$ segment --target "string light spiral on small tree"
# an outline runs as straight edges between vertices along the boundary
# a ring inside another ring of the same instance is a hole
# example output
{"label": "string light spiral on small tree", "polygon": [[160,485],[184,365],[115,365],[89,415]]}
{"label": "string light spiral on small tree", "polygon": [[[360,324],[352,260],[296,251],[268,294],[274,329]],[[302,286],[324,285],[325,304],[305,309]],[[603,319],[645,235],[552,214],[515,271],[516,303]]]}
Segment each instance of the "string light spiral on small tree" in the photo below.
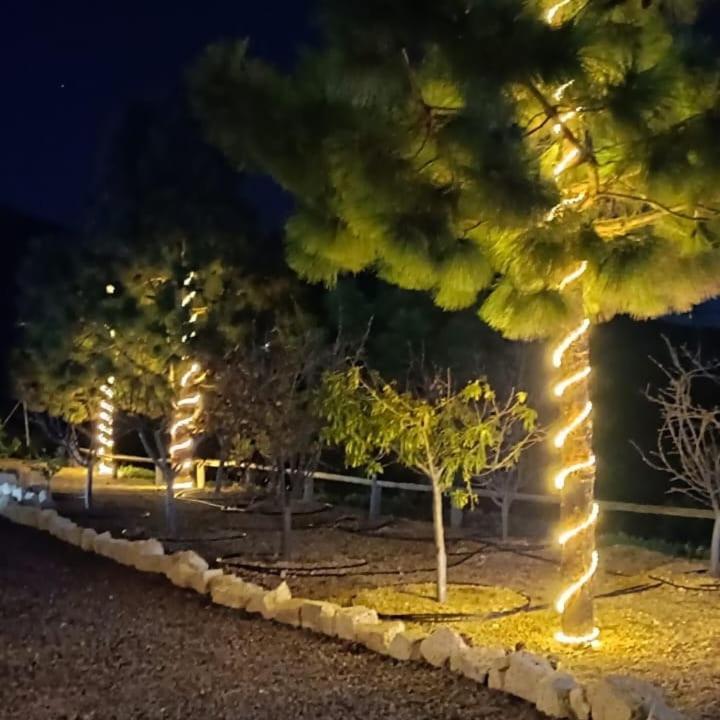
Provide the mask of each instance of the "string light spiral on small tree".
{"label": "string light spiral on small tree", "polygon": [[110,375],[100,387],[101,398],[99,404],[99,409],[96,427],[96,443],[99,461],[97,471],[101,474],[112,474],[114,470],[112,459],[114,444],[113,434],[114,426],[114,415],[115,409],[113,400],[114,396],[113,385],[116,379]]}
{"label": "string light spiral on small tree", "polygon": [[[200,387],[204,374],[199,363],[190,360],[189,355],[183,355],[180,367],[185,368],[180,377],[177,400],[174,404],[174,418],[170,430],[170,445],[168,450],[172,469],[176,476],[175,488],[191,487],[193,483],[192,476],[194,449],[193,433],[202,409],[202,397]],[[194,307],[194,302],[197,298],[197,292],[192,286],[195,276],[195,272],[190,272],[184,280],[180,306],[187,314],[188,331],[182,336],[182,342],[187,343],[196,335],[195,330],[191,328],[197,320],[203,308]]]}

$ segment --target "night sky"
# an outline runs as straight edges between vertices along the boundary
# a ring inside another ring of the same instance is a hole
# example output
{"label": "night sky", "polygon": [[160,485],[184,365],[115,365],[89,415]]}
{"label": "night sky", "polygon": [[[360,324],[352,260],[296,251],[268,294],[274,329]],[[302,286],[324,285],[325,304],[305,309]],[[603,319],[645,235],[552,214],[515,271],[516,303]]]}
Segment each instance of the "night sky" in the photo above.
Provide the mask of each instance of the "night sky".
{"label": "night sky", "polygon": [[250,36],[252,52],[287,67],[299,47],[311,40],[309,0],[276,0],[269,2],[246,0],[5,0],[0,11],[0,76],[2,91],[0,106],[0,204],[70,227],[79,225],[97,174],[98,156],[113,127],[119,123],[130,101],[163,96],[181,83],[183,70],[213,41]]}

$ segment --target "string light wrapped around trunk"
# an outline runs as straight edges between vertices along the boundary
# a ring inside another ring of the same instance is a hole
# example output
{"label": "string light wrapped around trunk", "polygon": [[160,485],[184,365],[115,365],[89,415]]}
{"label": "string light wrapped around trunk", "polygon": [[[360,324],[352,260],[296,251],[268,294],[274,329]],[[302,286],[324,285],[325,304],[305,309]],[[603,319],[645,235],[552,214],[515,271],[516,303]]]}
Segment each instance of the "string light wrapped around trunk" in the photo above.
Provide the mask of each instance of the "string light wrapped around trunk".
{"label": "string light wrapped around trunk", "polygon": [[[595,549],[594,532],[600,508],[592,499],[594,481],[595,457],[591,450],[591,422],[592,404],[588,397],[587,381],[591,371],[589,363],[589,319],[585,317],[560,339],[552,354],[552,364],[559,374],[553,385],[553,395],[559,399],[562,423],[553,436],[553,444],[560,454],[561,466],[554,476],[554,487],[562,493],[562,515],[567,522],[557,540],[562,550],[562,577],[574,579],[561,591],[554,606],[561,617],[561,629],[555,636],[558,641],[569,644],[588,644],[598,640],[599,630],[592,622],[592,603],[591,582],[597,570],[599,557]],[[584,261],[561,281],[559,289],[577,294],[576,288],[588,266]]]}
{"label": "string light wrapped around trunk", "polygon": [[[194,449],[193,433],[202,409],[202,396],[199,386],[205,376],[199,363],[190,360],[189,354],[184,354],[181,361],[181,367],[186,367],[180,378],[177,400],[174,404],[174,416],[170,431],[169,459],[175,476],[174,488],[179,489],[192,487],[194,483],[192,476]],[[187,323],[189,327],[182,337],[182,342],[186,344],[196,333],[192,326],[198,319],[201,309],[193,306],[199,294],[191,287],[196,275],[192,271],[184,279],[180,306],[188,315]]]}
{"label": "string light wrapped around trunk", "polygon": [[112,460],[114,445],[114,392],[113,385],[115,380],[114,376],[109,376],[106,381],[100,387],[101,400],[100,398],[98,417],[96,425],[96,443],[99,461],[97,468],[98,473],[108,475],[114,472]]}

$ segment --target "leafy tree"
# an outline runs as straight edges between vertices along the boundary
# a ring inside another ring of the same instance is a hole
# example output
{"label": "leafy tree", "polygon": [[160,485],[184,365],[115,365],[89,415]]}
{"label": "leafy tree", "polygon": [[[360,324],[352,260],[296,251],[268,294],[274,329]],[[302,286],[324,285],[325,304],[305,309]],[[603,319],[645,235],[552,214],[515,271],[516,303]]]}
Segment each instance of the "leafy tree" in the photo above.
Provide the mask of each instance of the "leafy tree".
{"label": "leafy tree", "polygon": [[308,279],[333,284],[340,273],[372,269],[390,283],[431,293],[438,305],[451,311],[477,304],[480,316],[510,339],[561,338],[580,328],[557,356],[558,382],[574,377],[560,397],[563,433],[554,437],[561,467],[563,543],[562,572],[569,585],[558,600],[564,641],[584,642],[595,637],[591,579],[598,562],[594,544],[594,469],[588,395],[588,327],[622,313],[645,319],[688,308],[720,291],[720,186],[717,175],[718,63],[695,12],[710,2],[627,0],[521,0],[345,3],[330,0],[323,5],[326,46],[308,55],[295,72],[286,77],[248,57],[245,43],[211,48],[195,74],[195,101],[213,141],[234,161],[270,174],[296,197],[296,211],[287,225],[287,255],[292,266]]}
{"label": "leafy tree", "polygon": [[[384,382],[376,372],[354,365],[347,369],[325,375],[319,407],[326,424],[322,431],[324,441],[344,447],[347,464],[352,467],[364,466],[372,473],[383,472],[382,458],[388,456],[426,478],[432,486],[434,535],[437,567],[437,600],[442,603],[447,598],[447,564],[444,535],[442,496],[451,492],[460,507],[473,499],[472,481],[478,475],[506,470],[515,465],[534,429],[537,414],[526,403],[526,393],[518,392],[500,403],[488,382],[476,380],[455,391],[449,375],[436,374],[425,380],[422,388],[401,390],[394,384]],[[453,488],[458,475],[464,482],[464,488]],[[512,435],[516,442],[508,442]]]}

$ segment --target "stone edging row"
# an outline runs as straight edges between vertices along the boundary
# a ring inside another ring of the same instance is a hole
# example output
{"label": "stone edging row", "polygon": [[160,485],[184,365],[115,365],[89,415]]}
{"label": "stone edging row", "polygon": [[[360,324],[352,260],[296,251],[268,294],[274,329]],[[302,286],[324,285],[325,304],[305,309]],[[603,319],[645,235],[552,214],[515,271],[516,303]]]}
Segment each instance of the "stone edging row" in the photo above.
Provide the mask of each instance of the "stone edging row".
{"label": "stone edging row", "polygon": [[0,484],[0,515],[16,523],[48,532],[58,539],[142,571],[165,575],[174,585],[210,595],[214,603],[260,615],[264,618],[363,645],[370,650],[401,661],[424,661],[436,667],[446,667],[492,689],[503,691],[526,700],[550,717],[577,720],[684,720],[684,716],[666,705],[660,690],[648,683],[629,676],[610,676],[585,684],[555,666],[546,658],[523,650],[511,652],[501,648],[469,646],[459,634],[445,626],[429,634],[407,629],[402,621],[381,621],[375,610],[361,606],[341,607],[333,603],[292,597],[290,589],[284,581],[271,591],[218,569],[210,569],[208,563],[194,551],[182,551],[167,555],[161,542],[155,539],[135,541],[113,538],[109,532],[97,533],[94,529],[81,527],[53,510],[18,503],[22,493],[16,484],[7,481]]}

